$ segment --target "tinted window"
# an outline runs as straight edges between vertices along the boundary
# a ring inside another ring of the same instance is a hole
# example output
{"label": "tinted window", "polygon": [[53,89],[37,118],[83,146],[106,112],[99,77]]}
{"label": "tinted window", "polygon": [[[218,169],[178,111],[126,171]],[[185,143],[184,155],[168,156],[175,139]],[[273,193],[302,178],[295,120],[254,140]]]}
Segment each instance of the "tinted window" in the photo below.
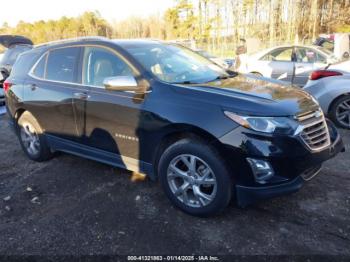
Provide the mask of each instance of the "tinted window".
{"label": "tinted window", "polygon": [[46,79],[50,80],[66,82],[76,82],[76,75],[77,77],[76,71],[80,48],[78,47],[70,47],[68,48],[62,48],[53,50],[49,52],[47,60],[46,73]]}
{"label": "tinted window", "polygon": [[38,54],[39,56],[40,54],[33,52],[28,52],[30,53],[26,53],[19,55],[19,56],[14,64],[11,72],[11,76],[15,77],[19,77],[27,75],[32,67],[34,65],[38,58]]}
{"label": "tinted window", "polygon": [[293,51],[293,48],[279,48],[281,49],[274,50],[272,51],[268,54],[264,56],[262,60],[273,61],[286,61],[290,62],[291,60],[292,55]]}
{"label": "tinted window", "polygon": [[132,71],[130,67],[120,58],[117,55],[106,49],[97,47],[86,47],[84,52],[83,75],[83,83],[88,85],[99,86],[103,87],[103,82],[105,78],[109,77],[118,76],[125,76],[132,75]]}
{"label": "tinted window", "polygon": [[45,54],[40,60],[37,64],[33,72],[33,75],[40,78],[44,78],[45,73],[45,69],[47,54]]}

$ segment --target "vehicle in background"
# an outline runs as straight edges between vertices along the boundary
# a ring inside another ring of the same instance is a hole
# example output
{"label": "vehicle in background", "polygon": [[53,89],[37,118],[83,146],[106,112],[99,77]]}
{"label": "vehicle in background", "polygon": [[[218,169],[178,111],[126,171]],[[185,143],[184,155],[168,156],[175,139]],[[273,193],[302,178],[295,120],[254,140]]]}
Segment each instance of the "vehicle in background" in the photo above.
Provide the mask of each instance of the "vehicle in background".
{"label": "vehicle in background", "polygon": [[230,68],[233,64],[233,60],[231,59],[223,59],[215,56],[211,54],[204,50],[200,49],[196,49],[192,50],[199,54],[209,59],[215,63],[216,64],[226,69]]}
{"label": "vehicle in background", "polygon": [[320,46],[332,52],[337,58],[342,59],[347,59],[349,58],[350,50],[350,34],[346,33],[340,33],[336,34],[323,34],[318,37],[313,44],[317,46]]}
{"label": "vehicle in background", "polygon": [[247,57],[246,61],[242,61],[238,71],[242,73],[251,73],[260,76],[277,79],[290,82],[299,86],[304,86],[308,80],[310,73],[314,70],[327,67],[328,65],[340,61],[330,51],[321,47],[312,46],[290,45],[284,45],[267,49]]}
{"label": "vehicle in background", "polygon": [[0,61],[0,73],[2,74],[3,80],[0,84],[1,86],[3,81],[7,78],[11,71],[13,65],[20,54],[33,48],[33,42],[29,39],[25,37],[21,36],[13,35],[0,35],[0,45],[1,45],[6,48],[5,52],[4,52],[1,60]]}
{"label": "vehicle in background", "polygon": [[304,90],[311,94],[319,103],[324,113],[338,126],[343,128],[350,129],[350,73],[334,70],[318,70],[311,73],[309,80],[305,86],[304,85]]}
{"label": "vehicle in background", "polygon": [[104,38],[82,38],[41,45],[19,56],[8,79],[4,83],[7,110],[10,122],[16,132],[23,150],[31,160],[44,161],[52,157],[54,151],[63,151],[148,175],[152,180],[159,179],[165,193],[174,205],[191,215],[208,216],[223,210],[233,197],[242,206],[246,206],[256,201],[297,191],[306,182],[319,173],[323,162],[331,158],[344,149],[341,137],[332,123],[325,118],[317,102],[303,90],[281,85],[275,80],[268,81],[252,76],[245,76],[226,70],[200,55],[183,46],[150,40],[111,40]]}
{"label": "vehicle in background", "polygon": [[31,40],[22,36],[10,35],[0,35],[0,45],[6,48],[5,53],[1,54],[0,65],[0,105],[3,105],[5,102],[3,87],[3,82],[6,80],[10,73],[13,65],[20,54],[33,48],[33,44]]}
{"label": "vehicle in background", "polygon": [[[0,106],[3,106],[5,103],[5,97],[3,88],[0,88]],[[0,75],[0,82],[2,80]]]}
{"label": "vehicle in background", "polygon": [[[4,105],[5,101],[4,92],[1,86],[0,89],[0,106]],[[3,77],[1,73],[0,74],[0,85],[2,85],[3,79]],[[0,56],[0,64],[3,56],[3,53],[1,53]]]}

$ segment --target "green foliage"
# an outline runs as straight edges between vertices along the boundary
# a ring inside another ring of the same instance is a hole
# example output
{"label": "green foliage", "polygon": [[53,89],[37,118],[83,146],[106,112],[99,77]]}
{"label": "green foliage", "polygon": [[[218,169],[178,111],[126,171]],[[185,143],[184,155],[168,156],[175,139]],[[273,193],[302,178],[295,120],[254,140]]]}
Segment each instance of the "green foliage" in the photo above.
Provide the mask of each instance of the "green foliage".
{"label": "green foliage", "polygon": [[35,43],[41,43],[61,39],[92,35],[107,36],[111,30],[110,25],[96,12],[85,12],[80,16],[73,18],[63,17],[58,20],[40,21],[32,23],[28,23],[21,21],[13,28],[5,24],[0,29],[0,34],[11,34],[22,35],[30,38]]}

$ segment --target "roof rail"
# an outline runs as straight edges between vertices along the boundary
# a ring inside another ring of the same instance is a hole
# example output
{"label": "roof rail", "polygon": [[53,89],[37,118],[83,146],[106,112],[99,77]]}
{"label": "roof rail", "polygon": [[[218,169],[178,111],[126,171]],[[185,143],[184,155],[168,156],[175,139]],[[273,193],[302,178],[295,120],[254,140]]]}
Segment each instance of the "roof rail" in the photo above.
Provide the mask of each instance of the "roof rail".
{"label": "roof rail", "polygon": [[35,45],[35,47],[40,47],[57,44],[62,44],[77,41],[87,41],[100,40],[104,40],[108,39],[108,38],[100,36],[87,36],[83,37],[78,37],[66,39],[62,39],[48,42],[40,44]]}

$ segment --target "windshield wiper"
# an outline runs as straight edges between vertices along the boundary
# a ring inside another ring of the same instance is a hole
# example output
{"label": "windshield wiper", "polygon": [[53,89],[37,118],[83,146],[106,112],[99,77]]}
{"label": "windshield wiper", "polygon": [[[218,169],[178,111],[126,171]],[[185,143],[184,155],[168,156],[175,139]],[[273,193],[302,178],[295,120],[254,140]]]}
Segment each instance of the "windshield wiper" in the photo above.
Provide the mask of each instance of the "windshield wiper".
{"label": "windshield wiper", "polygon": [[171,84],[185,84],[183,85],[190,84],[199,84],[196,82],[194,82],[187,80],[179,82],[174,82]]}
{"label": "windshield wiper", "polygon": [[223,80],[236,77],[238,74],[239,73],[233,72],[227,75],[220,75],[214,79],[212,80],[207,81],[207,82],[211,82],[217,80]]}

